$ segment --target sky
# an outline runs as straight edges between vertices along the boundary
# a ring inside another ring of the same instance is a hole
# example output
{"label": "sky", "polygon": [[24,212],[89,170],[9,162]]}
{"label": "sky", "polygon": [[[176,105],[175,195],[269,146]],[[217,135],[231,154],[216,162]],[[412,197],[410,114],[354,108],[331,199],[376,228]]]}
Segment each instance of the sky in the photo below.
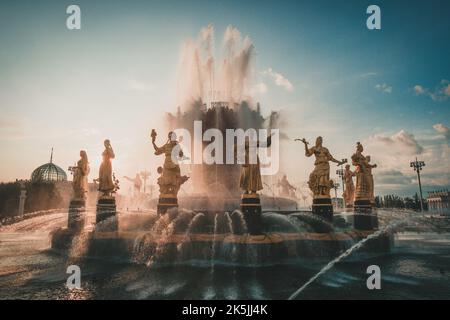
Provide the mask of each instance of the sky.
{"label": "sky", "polygon": [[[217,52],[227,26],[235,26],[242,36],[250,39],[254,47],[251,66],[253,99],[261,103],[263,114],[267,116],[274,109],[282,115],[282,130],[290,139],[283,142],[282,173],[287,173],[294,185],[303,185],[313,167],[313,160],[304,156],[303,145],[291,140],[304,137],[312,143],[318,135],[324,136],[324,144],[336,158],[350,158],[359,140],[378,167],[374,171],[377,194],[413,195],[417,190],[416,175],[408,164],[417,157],[427,163],[421,174],[425,192],[450,187],[450,30],[450,1],[211,1],[43,1],[3,0],[0,4],[0,182],[28,179],[33,169],[50,160],[50,149],[54,148],[54,162],[65,169],[77,161],[80,148],[88,152],[93,180],[100,164],[103,140],[109,138],[117,156],[113,164],[117,176],[133,176],[139,170],[150,169],[154,182],[156,167],[164,161],[154,156],[149,136],[152,127],[165,136],[164,113],[177,111],[177,76],[183,44],[189,39],[196,40],[201,29],[213,24]],[[81,8],[81,30],[68,30],[66,7],[75,3]],[[367,6],[377,4],[381,10],[381,30],[367,30]]]}

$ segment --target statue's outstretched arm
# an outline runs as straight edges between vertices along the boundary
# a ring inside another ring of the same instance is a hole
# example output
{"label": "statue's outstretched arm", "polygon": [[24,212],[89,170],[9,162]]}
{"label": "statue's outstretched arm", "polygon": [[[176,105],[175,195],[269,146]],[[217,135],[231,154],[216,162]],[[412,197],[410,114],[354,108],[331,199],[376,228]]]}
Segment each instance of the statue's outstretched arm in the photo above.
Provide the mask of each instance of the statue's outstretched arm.
{"label": "statue's outstretched arm", "polygon": [[152,141],[152,145],[153,145],[155,151],[155,155],[159,155],[164,153],[164,146],[162,147],[158,147],[155,143],[155,141]]}
{"label": "statue's outstretched arm", "polygon": [[344,163],[334,158],[328,150],[327,149],[327,153],[329,161],[331,161],[338,164],[339,165],[343,164]]}
{"label": "statue's outstretched arm", "polygon": [[310,148],[310,149],[308,148],[306,142],[305,144],[305,156],[309,157],[313,155],[314,153],[314,147]]}

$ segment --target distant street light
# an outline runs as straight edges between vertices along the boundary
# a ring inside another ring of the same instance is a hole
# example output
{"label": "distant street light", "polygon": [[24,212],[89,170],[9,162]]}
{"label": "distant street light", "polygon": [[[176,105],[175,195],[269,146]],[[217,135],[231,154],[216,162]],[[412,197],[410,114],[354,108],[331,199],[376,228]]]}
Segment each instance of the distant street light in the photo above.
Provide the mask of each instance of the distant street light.
{"label": "distant street light", "polygon": [[146,192],[146,187],[147,181],[151,174],[149,171],[143,170],[145,171],[141,171],[140,174],[144,182],[144,186],[143,191],[144,195]]}
{"label": "distant street light", "polygon": [[335,192],[335,202],[336,208],[338,207],[337,192],[337,190],[340,186],[340,184],[336,182],[333,183],[333,188]]}
{"label": "distant street light", "polygon": [[420,172],[425,165],[424,161],[418,161],[416,156],[416,158],[415,161],[411,162],[410,163],[410,167],[415,169],[414,170],[417,172],[418,180],[420,195],[420,202],[421,210],[423,213],[423,203],[422,190],[420,176]]}
{"label": "distant street light", "polygon": [[347,158],[345,158],[341,160],[341,164],[340,169],[336,170],[336,174],[340,177],[342,181],[342,184],[343,196],[345,192],[345,188],[344,173],[343,164],[346,163],[347,163]]}

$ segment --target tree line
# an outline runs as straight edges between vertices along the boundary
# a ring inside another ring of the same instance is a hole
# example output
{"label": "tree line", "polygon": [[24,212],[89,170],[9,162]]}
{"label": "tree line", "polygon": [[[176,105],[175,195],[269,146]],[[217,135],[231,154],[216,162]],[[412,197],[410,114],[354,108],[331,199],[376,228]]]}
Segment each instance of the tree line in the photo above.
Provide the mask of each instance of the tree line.
{"label": "tree line", "polygon": [[[420,198],[417,193],[412,197],[401,197],[397,195],[393,194],[381,196],[375,196],[375,206],[378,208],[395,208],[406,209],[419,210],[421,209],[420,202]],[[424,210],[428,210],[428,205],[425,198],[423,201]]]}

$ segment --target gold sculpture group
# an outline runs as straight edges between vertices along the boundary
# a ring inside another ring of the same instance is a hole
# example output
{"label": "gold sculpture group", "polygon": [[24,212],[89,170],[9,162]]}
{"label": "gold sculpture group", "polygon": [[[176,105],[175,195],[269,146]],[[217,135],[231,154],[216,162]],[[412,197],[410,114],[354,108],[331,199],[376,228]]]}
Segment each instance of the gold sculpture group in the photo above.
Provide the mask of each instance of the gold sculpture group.
{"label": "gold sculpture group", "polygon": [[[369,155],[363,156],[363,147],[361,143],[357,141],[356,151],[351,157],[353,166],[355,166],[355,171],[351,171],[349,163],[345,166],[344,177],[345,190],[343,195],[345,207],[352,206],[355,200],[368,200],[374,204],[374,184],[373,180],[372,169],[378,166],[370,163],[371,160]],[[315,199],[326,198],[330,198],[330,191],[333,186],[333,182],[330,178],[330,169],[329,162],[335,162],[338,166],[346,163],[346,160],[340,161],[336,160],[330,153],[328,149],[322,146],[323,140],[321,136],[317,137],[315,146],[308,148],[308,142],[303,138],[294,140],[303,142],[305,147],[305,155],[308,157],[315,155],[314,169],[309,177],[308,185]],[[356,176],[356,189],[353,182],[353,176]]]}
{"label": "gold sculpture group", "polygon": [[[351,206],[355,200],[364,199],[374,203],[374,185],[372,171],[378,165],[370,163],[370,156],[363,156],[363,145],[359,141],[356,146],[356,151],[351,158],[355,171],[350,170],[350,165],[346,164],[343,178],[345,186],[343,197],[345,206]],[[181,174],[180,166],[171,159],[175,147],[181,160],[183,153],[174,132],[169,132],[167,140],[160,148],[156,144],[156,131],[152,130],[151,139],[156,155],[164,154],[165,158],[163,166],[158,168],[159,177],[157,182],[160,189],[160,196],[176,198],[182,184],[190,178]],[[335,163],[339,166],[345,164],[346,160],[342,161],[336,160],[322,144],[324,140],[319,135],[314,146],[309,148],[309,143],[304,139],[294,139],[304,143],[305,153],[307,157],[315,156],[314,169],[309,176],[308,185],[315,199],[330,199],[330,191],[333,187],[333,182],[330,178],[330,161]],[[98,179],[94,180],[98,182],[98,190],[103,198],[111,197],[118,190],[118,181],[113,177],[111,160],[116,157],[109,140],[104,140],[104,150],[102,154],[102,162],[100,166]],[[246,139],[245,150],[245,162],[242,166],[240,180],[240,187],[245,194],[254,194],[263,189],[261,178],[259,158],[255,165],[248,162],[249,147]],[[90,171],[87,153],[82,150],[76,166],[70,168],[73,174],[73,184],[74,198],[85,200],[88,189],[87,177]],[[258,142],[256,147],[271,147],[271,136],[263,143]],[[353,182],[353,176],[356,176],[356,188]]]}
{"label": "gold sculpture group", "polygon": [[[105,149],[102,153],[102,162],[99,169],[99,177],[93,181],[98,182],[98,189],[101,193],[101,198],[109,198],[119,189],[118,182],[114,177],[112,170],[112,164],[111,160],[115,158],[115,155],[111,145],[110,140],[106,139],[104,142]],[[90,171],[87,153],[83,150],[80,150],[80,158],[75,166],[68,168],[73,174],[73,180],[72,184],[74,199],[85,200],[88,192],[88,179],[87,177]]]}

